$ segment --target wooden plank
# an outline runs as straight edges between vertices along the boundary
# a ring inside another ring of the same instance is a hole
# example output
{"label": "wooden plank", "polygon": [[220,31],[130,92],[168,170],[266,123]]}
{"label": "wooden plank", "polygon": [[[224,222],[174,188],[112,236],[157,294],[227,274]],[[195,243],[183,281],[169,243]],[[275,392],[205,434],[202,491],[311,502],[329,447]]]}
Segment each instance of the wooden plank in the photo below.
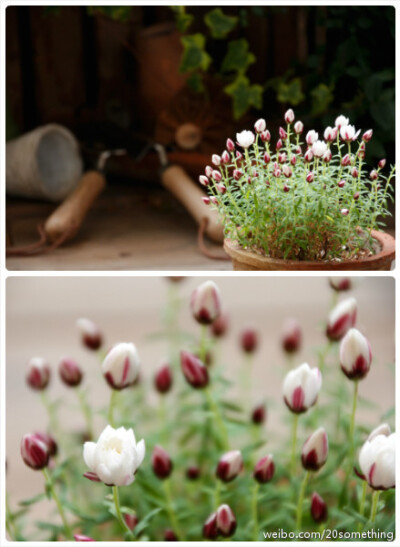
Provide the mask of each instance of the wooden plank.
{"label": "wooden plank", "polygon": [[21,131],[24,123],[23,114],[22,79],[21,75],[20,52],[18,21],[17,10],[21,8],[14,6],[9,6],[6,10],[6,88],[7,116],[11,115],[11,120],[7,118],[7,127],[8,133],[7,137],[15,137],[17,130]]}

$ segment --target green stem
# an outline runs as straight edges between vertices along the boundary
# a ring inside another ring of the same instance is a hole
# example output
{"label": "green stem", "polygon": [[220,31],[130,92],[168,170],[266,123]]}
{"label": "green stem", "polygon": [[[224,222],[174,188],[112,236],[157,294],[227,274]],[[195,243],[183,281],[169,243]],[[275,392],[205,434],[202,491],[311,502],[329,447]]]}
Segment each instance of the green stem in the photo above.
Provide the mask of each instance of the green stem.
{"label": "green stem", "polygon": [[113,486],[112,489],[115,508],[118,522],[119,522],[123,530],[128,533],[133,537],[132,531],[131,530],[125,521],[125,520],[121,511],[119,496],[118,486]]}
{"label": "green stem", "polygon": [[10,508],[7,494],[7,492],[5,496],[6,512],[6,528],[10,540],[13,541],[17,539],[17,532],[14,520],[14,516]]}
{"label": "green stem", "polygon": [[329,340],[326,345],[319,354],[319,369],[321,373],[322,374],[325,368],[326,358],[330,350],[332,343],[333,342]]}
{"label": "green stem", "polygon": [[214,414],[215,422],[218,428],[222,441],[225,450],[229,450],[229,442],[227,430],[217,405],[214,400],[208,386],[204,390],[207,400],[210,411]]}
{"label": "green stem", "polygon": [[214,510],[217,510],[220,505],[221,483],[221,481],[217,479],[216,482],[215,490],[214,495]]}
{"label": "green stem", "polygon": [[44,406],[48,415],[49,419],[50,430],[52,434],[56,434],[59,433],[58,423],[56,413],[55,414],[53,403],[51,403],[49,399],[45,390],[41,390],[41,399]]}
{"label": "green stem", "polygon": [[184,536],[182,532],[177,518],[173,509],[172,499],[169,479],[163,480],[163,485],[165,494],[166,502],[166,507],[172,528],[179,541],[184,541]]}
{"label": "green stem", "polygon": [[87,430],[91,440],[94,438],[93,430],[93,426],[92,413],[90,407],[87,402],[84,391],[80,387],[76,387],[76,392],[82,412],[84,416],[86,423]]}
{"label": "green stem", "polygon": [[66,537],[69,540],[73,540],[73,534],[71,529],[69,525],[64,512],[63,507],[58,496],[56,492],[51,478],[46,468],[42,469],[46,482],[47,486],[50,492],[52,497],[55,502],[63,524]]}
{"label": "green stem", "polygon": [[372,505],[371,509],[370,522],[373,524],[375,521],[376,516],[377,512],[378,504],[380,493],[380,491],[379,490],[375,490],[372,497]]}
{"label": "green stem", "polygon": [[207,355],[207,325],[201,325],[201,334],[200,339],[199,356],[200,360],[205,364]]}
{"label": "green stem", "polygon": [[[363,481],[361,498],[359,508],[359,512],[362,518],[363,516],[364,518],[365,503],[366,499],[367,487],[367,481]],[[362,527],[362,523],[360,522],[358,526],[358,531],[361,531]]]}
{"label": "green stem", "polygon": [[354,384],[353,400],[352,407],[352,411],[350,419],[349,436],[348,442],[350,447],[349,452],[349,456],[347,468],[341,497],[341,507],[347,502],[348,496],[348,485],[351,472],[353,467],[353,463],[355,447],[354,439],[355,423],[355,418],[357,405],[358,389],[358,381],[355,381]]}
{"label": "green stem", "polygon": [[115,427],[114,418],[114,411],[117,391],[113,389],[111,389],[110,402],[109,401],[108,416],[108,423],[113,427]]}
{"label": "green stem", "polygon": [[309,480],[310,473],[311,472],[307,471],[302,482],[299,498],[297,507],[296,526],[297,531],[301,530],[302,521],[304,496],[308,480]]}
{"label": "green stem", "polygon": [[297,437],[298,421],[299,415],[295,413],[293,421],[292,436],[292,440],[291,461],[291,472],[292,476],[294,476],[296,469],[296,453]]}
{"label": "green stem", "polygon": [[167,423],[166,416],[166,403],[164,394],[160,394],[159,399],[159,413],[160,433],[160,437],[162,446],[166,447],[167,441],[167,432],[166,421]]}
{"label": "green stem", "polygon": [[259,535],[258,512],[258,500],[259,488],[259,484],[256,480],[253,488],[252,503],[252,510],[253,532],[253,541],[258,541],[259,539]]}

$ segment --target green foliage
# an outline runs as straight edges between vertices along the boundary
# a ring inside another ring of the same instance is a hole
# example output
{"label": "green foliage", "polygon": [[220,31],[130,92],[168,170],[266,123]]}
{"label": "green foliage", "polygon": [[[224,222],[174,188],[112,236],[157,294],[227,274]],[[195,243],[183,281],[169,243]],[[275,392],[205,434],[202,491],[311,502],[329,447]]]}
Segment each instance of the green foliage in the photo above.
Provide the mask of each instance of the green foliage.
{"label": "green foliage", "polygon": [[316,116],[326,112],[329,106],[334,100],[333,85],[329,86],[323,83],[319,83],[315,88],[311,90],[310,94],[312,99],[312,107],[311,111],[312,115]]}
{"label": "green foliage", "polygon": [[204,18],[205,23],[209,29],[212,37],[218,39],[222,39],[226,38],[228,34],[234,30],[237,25],[238,21],[238,17],[226,15],[220,8],[215,8],[207,13]]}
{"label": "green foliage", "polygon": [[89,15],[95,15],[99,14],[110,18],[115,21],[118,21],[123,23],[128,21],[130,18],[132,10],[132,6],[87,6],[87,10]]}
{"label": "green foliage", "polygon": [[294,78],[288,82],[281,81],[277,83],[277,97],[278,101],[284,103],[288,104],[292,106],[296,106],[306,99],[302,90],[302,83],[300,78]]}
{"label": "green foliage", "polygon": [[263,90],[262,86],[255,84],[251,85],[249,79],[243,75],[239,75],[232,83],[225,87],[225,92],[233,98],[233,108],[234,118],[238,119],[247,112],[250,107],[253,106],[260,109],[262,106],[262,94]]}
{"label": "green foliage", "polygon": [[193,15],[187,13],[185,6],[182,5],[170,6],[170,8],[174,12],[175,16],[176,25],[179,32],[184,33],[188,30],[192,23],[194,19]]}
{"label": "green foliage", "polygon": [[199,70],[206,71],[211,63],[211,58],[205,50],[205,38],[202,34],[198,33],[193,35],[187,35],[182,37],[182,42],[184,50],[183,53],[180,66],[180,72],[184,73]]}
{"label": "green foliage", "polygon": [[242,74],[246,72],[250,64],[253,64],[256,60],[255,55],[249,51],[249,45],[246,39],[232,40],[228,44],[228,49],[225,57],[222,62],[221,71],[224,72],[236,72]]}

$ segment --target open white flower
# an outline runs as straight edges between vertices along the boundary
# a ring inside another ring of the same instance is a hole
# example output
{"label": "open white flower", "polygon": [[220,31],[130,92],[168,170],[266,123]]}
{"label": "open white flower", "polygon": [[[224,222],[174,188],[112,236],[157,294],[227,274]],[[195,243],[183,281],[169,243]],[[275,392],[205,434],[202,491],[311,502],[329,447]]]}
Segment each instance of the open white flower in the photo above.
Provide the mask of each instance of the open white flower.
{"label": "open white flower", "polygon": [[89,469],[93,473],[103,482],[107,485],[114,486],[126,486],[132,483],[135,479],[135,473],[145,457],[145,443],[143,439],[137,443],[132,429],[126,429],[123,427],[116,429],[108,425],[101,434],[97,442],[87,442],[84,444],[83,455],[84,460]]}
{"label": "open white flower", "polygon": [[322,384],[321,371],[317,368],[312,369],[306,362],[287,374],[284,380],[283,387],[283,394],[285,403],[292,412],[297,413],[302,413],[315,404]]}
{"label": "open white flower", "polygon": [[327,146],[325,142],[320,140],[316,140],[312,145],[312,151],[315,157],[322,157],[327,150]]}
{"label": "open white flower", "polygon": [[253,132],[248,130],[245,130],[240,133],[236,134],[237,143],[244,148],[247,148],[251,146],[254,142],[255,141],[255,137]]}
{"label": "open white flower", "polygon": [[360,130],[356,131],[355,127],[352,125],[345,125],[340,128],[340,135],[343,140],[347,142],[349,142],[355,140],[358,136],[360,132]]}
{"label": "open white flower", "polygon": [[349,118],[347,118],[343,115],[341,115],[337,117],[335,121],[335,126],[339,128],[339,129],[343,126],[347,126],[349,123]]}
{"label": "open white flower", "polygon": [[390,434],[390,429],[385,423],[374,430],[370,435],[361,449],[359,456],[359,462],[361,470],[371,488],[378,490],[384,490],[395,487],[395,467],[396,461],[395,457],[396,435],[395,433]]}

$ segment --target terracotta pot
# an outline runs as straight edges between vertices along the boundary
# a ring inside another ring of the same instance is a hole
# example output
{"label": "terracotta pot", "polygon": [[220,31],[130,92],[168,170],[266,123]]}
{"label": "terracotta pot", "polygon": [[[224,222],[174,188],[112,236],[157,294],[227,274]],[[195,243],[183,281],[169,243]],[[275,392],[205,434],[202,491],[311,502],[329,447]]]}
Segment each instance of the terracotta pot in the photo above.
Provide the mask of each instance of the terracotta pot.
{"label": "terracotta pot", "polygon": [[300,271],[304,270],[317,271],[354,270],[390,270],[395,257],[395,239],[390,235],[382,232],[372,231],[371,234],[378,243],[381,249],[377,254],[358,260],[346,260],[339,262],[302,261],[268,258],[251,251],[245,250],[234,240],[228,238],[224,240],[224,249],[231,258],[234,270],[241,270],[252,271],[256,270],[271,271]]}

